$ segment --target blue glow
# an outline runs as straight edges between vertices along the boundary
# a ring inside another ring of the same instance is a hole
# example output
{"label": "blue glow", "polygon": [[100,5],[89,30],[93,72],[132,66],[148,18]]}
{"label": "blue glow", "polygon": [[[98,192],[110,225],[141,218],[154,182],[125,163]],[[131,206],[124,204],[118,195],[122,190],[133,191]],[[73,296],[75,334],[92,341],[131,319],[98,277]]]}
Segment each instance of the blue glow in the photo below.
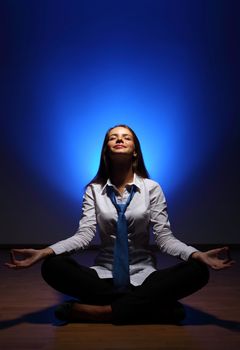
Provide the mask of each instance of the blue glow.
{"label": "blue glow", "polygon": [[[158,67],[158,74],[148,69],[148,65],[144,66],[144,71],[142,65],[123,65],[122,61],[115,61],[114,65],[108,66],[109,57],[103,57],[101,66],[106,67],[90,72],[93,67],[89,65],[87,73],[83,74],[70,67],[60,76],[58,72],[51,67],[53,73],[49,75],[50,69],[45,68],[47,73],[36,76],[40,86],[35,87],[36,91],[41,91],[41,101],[37,115],[28,123],[28,127],[31,132],[24,135],[26,142],[22,142],[21,134],[16,133],[17,148],[20,154],[34,169],[48,180],[57,189],[63,191],[73,198],[78,199],[83,187],[95,174],[98,168],[100,152],[106,129],[121,122],[130,125],[136,132],[140,140],[146,164],[152,177],[161,183],[168,192],[172,191],[203,164],[217,140],[217,136],[205,139],[203,133],[206,127],[206,120],[202,120],[201,112],[193,118],[188,117],[192,106],[195,102],[193,92],[190,99],[185,98],[190,92],[194,78],[196,90],[199,77],[190,66],[186,72],[185,62],[180,66],[170,66],[165,63]],[[44,92],[42,86],[47,86]]]}
{"label": "blue glow", "polygon": [[[30,15],[26,20],[35,30],[32,38],[24,25],[20,36],[17,31],[16,40],[22,48],[19,65],[14,94],[18,110],[12,111],[12,115],[18,114],[14,124],[9,122],[7,134],[12,133],[6,142],[14,143],[14,149],[23,160],[36,172],[44,177],[51,185],[74,199],[78,200],[84,186],[97,172],[101,147],[106,130],[115,124],[124,123],[132,127],[140,139],[146,165],[152,178],[160,182],[167,192],[172,192],[179,186],[198,173],[218,146],[226,130],[227,114],[218,118],[215,100],[223,87],[216,88],[214,78],[206,78],[206,70],[211,72],[211,64],[207,63],[204,54],[206,44],[203,39],[208,31],[202,25],[201,11],[190,5],[182,9],[182,5],[170,7],[163,3],[161,7],[158,2],[147,13],[143,2],[139,4],[139,16],[134,16],[135,24],[132,23],[132,17],[125,14],[125,7],[119,13],[115,8],[108,11],[99,5],[91,18],[92,11],[83,1],[86,18],[82,15],[81,22],[73,10],[71,14],[71,25],[65,33],[62,26],[65,12],[70,13],[68,7],[58,10],[55,23],[50,15],[44,32],[42,32],[42,17],[36,18],[37,25]],[[27,32],[29,51],[25,56],[24,36]],[[130,14],[135,12],[137,2],[129,8]],[[82,14],[80,5],[76,5],[76,11]],[[25,22],[26,15],[23,8],[21,13]],[[48,10],[55,14],[55,6]],[[190,15],[188,28],[186,17]],[[15,7],[15,20],[18,13]],[[215,43],[214,34],[211,43]],[[171,29],[177,27],[176,33]],[[198,36],[199,32],[203,33],[202,37]]]}

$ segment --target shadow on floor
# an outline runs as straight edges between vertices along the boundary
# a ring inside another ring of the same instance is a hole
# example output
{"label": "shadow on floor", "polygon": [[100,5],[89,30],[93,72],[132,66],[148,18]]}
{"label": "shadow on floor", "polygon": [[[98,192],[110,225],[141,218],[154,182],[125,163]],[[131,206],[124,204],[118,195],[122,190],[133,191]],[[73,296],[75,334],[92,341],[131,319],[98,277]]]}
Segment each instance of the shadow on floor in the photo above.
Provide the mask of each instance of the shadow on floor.
{"label": "shadow on floor", "polygon": [[[192,307],[185,305],[186,315],[187,315],[184,321],[181,322],[180,326],[190,326],[213,325],[217,326],[234,331],[240,332],[240,323],[235,321],[227,320],[220,319],[212,315]],[[18,318],[0,321],[0,330],[6,329],[18,325],[22,323],[37,324],[47,324],[55,326],[60,326],[64,325],[64,323],[57,321],[54,315],[54,311],[56,306],[54,306],[44,309],[31,313],[26,314]]]}
{"label": "shadow on floor", "polygon": [[181,323],[181,325],[185,326],[192,325],[190,326],[210,325],[214,325],[227,329],[240,332],[240,322],[228,320],[220,319],[210,314],[195,308],[185,305],[184,305],[186,313],[186,317]]}

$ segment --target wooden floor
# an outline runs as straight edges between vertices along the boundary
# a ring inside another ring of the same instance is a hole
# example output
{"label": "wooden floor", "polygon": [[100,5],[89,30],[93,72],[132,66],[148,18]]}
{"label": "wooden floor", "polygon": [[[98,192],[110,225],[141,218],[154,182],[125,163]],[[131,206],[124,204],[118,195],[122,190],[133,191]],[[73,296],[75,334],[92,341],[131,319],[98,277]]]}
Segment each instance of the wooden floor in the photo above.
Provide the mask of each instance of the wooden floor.
{"label": "wooden floor", "polygon": [[[116,326],[109,324],[70,324],[63,326],[59,325],[54,318],[53,310],[58,303],[62,301],[62,297],[45,284],[40,275],[40,265],[36,265],[30,269],[13,271],[3,267],[3,262],[7,260],[7,253],[2,250],[0,260],[1,285],[0,294],[0,349],[8,350],[49,349],[81,349],[88,350],[97,349],[114,350],[135,349],[141,350],[162,349],[216,350],[240,350],[240,250],[235,249],[231,255],[239,262],[233,268],[219,272],[211,271],[211,276],[209,284],[196,294],[182,300],[187,312],[186,320],[180,326],[170,325],[144,325]],[[81,257],[86,264],[91,263],[93,252],[84,252]],[[161,265],[166,266],[175,262],[170,258],[163,257]]]}

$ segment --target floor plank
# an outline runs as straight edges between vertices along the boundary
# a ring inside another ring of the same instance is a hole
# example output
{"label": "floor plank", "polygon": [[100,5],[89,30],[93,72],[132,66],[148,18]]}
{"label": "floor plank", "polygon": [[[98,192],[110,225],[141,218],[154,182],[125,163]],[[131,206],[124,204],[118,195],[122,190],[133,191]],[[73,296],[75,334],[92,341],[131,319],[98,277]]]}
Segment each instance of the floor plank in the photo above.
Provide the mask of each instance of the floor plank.
{"label": "floor plank", "polygon": [[[187,316],[181,326],[169,325],[146,325],[116,326],[109,324],[72,324],[60,326],[54,318],[54,308],[62,301],[62,296],[47,286],[40,276],[40,265],[36,265],[29,269],[13,271],[3,267],[3,262],[8,259],[6,251],[1,251],[0,260],[1,285],[0,294],[1,301],[0,312],[0,348],[8,350],[22,349],[26,350],[31,349],[40,350],[57,349],[84,349],[88,350],[99,349],[113,350],[136,349],[140,350],[163,349],[216,350],[240,350],[240,270],[239,263],[230,269],[219,272],[211,271],[210,283],[200,291],[189,297],[182,300],[187,312]],[[87,264],[91,264],[93,257],[93,252],[85,252],[80,259]],[[168,266],[176,261],[164,256],[161,260],[161,266]],[[239,262],[240,250],[236,250],[232,252],[234,257]]]}

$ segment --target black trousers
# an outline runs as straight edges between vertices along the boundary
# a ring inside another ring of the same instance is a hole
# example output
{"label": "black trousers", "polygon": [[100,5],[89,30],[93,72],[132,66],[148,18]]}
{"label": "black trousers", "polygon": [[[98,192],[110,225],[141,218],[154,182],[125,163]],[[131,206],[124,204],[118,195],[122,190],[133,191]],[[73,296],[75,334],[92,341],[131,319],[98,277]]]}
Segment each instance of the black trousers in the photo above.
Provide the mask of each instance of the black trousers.
{"label": "black trousers", "polygon": [[95,270],[81,265],[69,255],[56,255],[48,258],[42,263],[42,275],[45,281],[52,287],[58,291],[78,299],[83,303],[95,305],[112,305],[113,324],[126,324],[148,322],[160,322],[165,319],[167,314],[171,313],[178,300],[187,296],[195,292],[204,286],[208,282],[209,276],[209,272],[206,265],[191,258],[186,262],[182,262],[172,267],[156,271],[150,274],[140,286],[132,286],[129,292],[121,294],[115,292],[112,279],[100,279]]}

